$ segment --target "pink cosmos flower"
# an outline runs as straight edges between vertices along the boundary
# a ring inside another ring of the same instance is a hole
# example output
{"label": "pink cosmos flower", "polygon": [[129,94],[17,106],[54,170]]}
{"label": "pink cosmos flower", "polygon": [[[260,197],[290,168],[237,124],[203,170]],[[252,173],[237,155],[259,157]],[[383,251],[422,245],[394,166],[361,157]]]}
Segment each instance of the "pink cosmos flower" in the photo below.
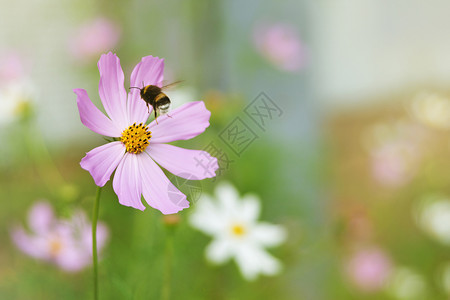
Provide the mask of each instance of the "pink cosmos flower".
{"label": "pink cosmos flower", "polygon": [[[84,212],[80,211],[75,212],[70,220],[64,220],[56,219],[51,206],[45,202],[37,202],[29,212],[28,221],[31,232],[27,232],[20,226],[16,226],[11,233],[13,241],[20,250],[26,254],[35,258],[53,263],[66,271],[73,272],[78,271],[89,265],[92,260],[92,252],[91,227]],[[104,246],[108,236],[108,230],[104,224],[100,223],[97,226],[97,243],[99,251]]]}
{"label": "pink cosmos flower", "polygon": [[296,71],[304,67],[307,62],[307,51],[303,43],[298,36],[294,28],[288,24],[276,23],[277,24],[266,25],[259,24],[254,31],[253,38],[255,46],[262,56],[281,70],[291,72]]}
{"label": "pink cosmos flower", "polygon": [[[141,97],[138,89],[132,89],[128,95],[124,87],[124,76],[118,56],[110,52],[101,56],[98,65],[100,76],[99,90],[100,98],[108,116],[104,115],[90,100],[85,90],[75,89],[81,122],[90,129],[99,134],[115,138],[115,141],[93,149],[81,160],[81,167],[90,172],[97,186],[104,186],[115,169],[113,188],[121,204],[142,210],[146,208],[141,201],[141,194],[150,206],[159,210],[164,214],[172,214],[190,206],[186,198],[168,179],[156,163],[175,175],[183,178],[199,180],[214,177],[218,166],[217,159],[210,156],[206,151],[189,150],[166,144],[173,141],[190,139],[202,133],[209,125],[210,114],[202,101],[187,103],[165,115],[158,117],[158,124],[154,121],[146,125],[150,113]],[[146,56],[135,67],[131,75],[130,86],[140,87],[152,84],[161,86],[163,79],[164,60],[157,57]]]}
{"label": "pink cosmos flower", "polygon": [[354,284],[355,286],[364,291],[369,292],[378,290],[382,288],[386,282],[390,274],[392,267],[391,261],[390,260],[385,252],[377,248],[370,248],[366,249],[363,249],[355,253],[350,259],[346,267],[347,274],[349,278]]}
{"label": "pink cosmos flower", "polygon": [[402,140],[400,137],[398,140],[388,141],[371,150],[372,166],[372,172],[375,179],[381,184],[394,187],[398,187],[404,185],[413,178],[420,154],[419,150],[414,141]]}
{"label": "pink cosmos flower", "polygon": [[27,66],[26,66],[24,58],[16,51],[11,51],[2,50],[0,53],[0,85],[3,86],[18,81],[22,81],[28,74]]}
{"label": "pink cosmos flower", "polygon": [[120,37],[120,27],[112,21],[106,18],[98,17],[80,26],[74,36],[71,36],[69,44],[70,51],[75,58],[79,60],[86,60],[91,59],[106,51],[110,50],[117,45]]}
{"label": "pink cosmos flower", "polygon": [[377,124],[371,127],[363,137],[364,142],[370,155],[371,170],[373,177],[381,184],[393,188],[397,188],[406,184],[412,180],[416,174],[424,151],[423,145],[427,143],[427,134],[421,126],[406,120],[396,120],[392,122]]}

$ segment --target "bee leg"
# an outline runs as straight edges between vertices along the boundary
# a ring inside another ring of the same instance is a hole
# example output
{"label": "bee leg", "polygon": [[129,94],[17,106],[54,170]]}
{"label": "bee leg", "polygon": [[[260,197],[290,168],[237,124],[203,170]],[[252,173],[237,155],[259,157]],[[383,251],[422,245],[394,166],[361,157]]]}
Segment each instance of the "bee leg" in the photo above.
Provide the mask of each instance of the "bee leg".
{"label": "bee leg", "polygon": [[148,113],[150,113],[149,110],[149,104],[147,102],[146,104],[148,111]]}
{"label": "bee leg", "polygon": [[154,109],[154,112],[156,124],[158,124],[157,120],[157,116],[156,109]]}

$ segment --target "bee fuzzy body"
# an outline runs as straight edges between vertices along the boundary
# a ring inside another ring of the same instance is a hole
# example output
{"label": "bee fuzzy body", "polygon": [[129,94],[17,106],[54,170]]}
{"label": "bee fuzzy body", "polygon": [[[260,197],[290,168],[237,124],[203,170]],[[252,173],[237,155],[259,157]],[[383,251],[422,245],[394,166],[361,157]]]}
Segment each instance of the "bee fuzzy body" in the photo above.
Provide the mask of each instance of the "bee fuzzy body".
{"label": "bee fuzzy body", "polygon": [[166,94],[161,91],[163,90],[159,87],[154,85],[148,85],[140,89],[140,95],[142,99],[146,102],[147,106],[151,105],[154,109],[155,119],[157,118],[157,110],[160,114],[165,114],[169,111],[170,105],[170,100]]}
{"label": "bee fuzzy body", "polygon": [[174,86],[182,81],[177,81],[170,84],[161,87],[154,85],[149,85],[145,86],[143,81],[143,88],[135,87],[130,87],[130,89],[134,88],[135,89],[139,89],[141,98],[145,101],[149,111],[149,104],[153,107],[155,118],[157,124],[157,112],[161,115],[166,115],[170,117],[167,113],[169,112],[171,102],[169,98],[166,94],[162,92],[163,90]]}

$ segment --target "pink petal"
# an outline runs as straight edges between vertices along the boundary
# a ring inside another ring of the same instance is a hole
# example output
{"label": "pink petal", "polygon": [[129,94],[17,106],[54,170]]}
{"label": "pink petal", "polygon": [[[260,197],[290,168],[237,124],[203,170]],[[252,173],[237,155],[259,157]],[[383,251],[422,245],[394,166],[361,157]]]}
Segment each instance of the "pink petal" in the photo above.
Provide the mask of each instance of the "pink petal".
{"label": "pink petal", "polygon": [[223,264],[233,256],[233,248],[230,240],[225,238],[218,238],[214,240],[206,247],[206,256],[210,261],[215,263],[218,264]]}
{"label": "pink petal", "polygon": [[211,113],[207,110],[202,100],[197,102],[193,102],[187,103],[168,113],[170,114],[158,117],[158,124],[154,121],[150,123],[149,130],[152,131],[152,136],[151,143],[165,143],[180,140],[187,140],[196,136],[205,131],[205,130],[209,125],[209,120]]}
{"label": "pink petal", "polygon": [[124,156],[125,151],[125,147],[122,142],[116,141],[118,142],[111,142],[96,148],[87,153],[85,157],[81,160],[80,164],[83,169],[89,171],[95,182],[97,186],[104,186],[107,181],[109,180],[112,173],[115,169]]}
{"label": "pink petal", "polygon": [[11,232],[11,236],[13,241],[18,248],[23,252],[28,255],[32,257],[44,259],[48,256],[43,247],[42,239],[32,236],[27,233],[20,227],[15,227]]}
{"label": "pink petal", "polygon": [[224,218],[224,213],[217,204],[211,197],[205,194],[202,194],[199,200],[196,204],[195,208],[194,213],[190,215],[189,221],[192,226],[208,235],[213,236],[218,236],[227,229],[223,228],[228,226],[226,218]]}
{"label": "pink petal", "polygon": [[56,264],[65,271],[70,272],[75,272],[79,271],[90,264],[92,260],[90,253],[85,251],[83,248],[79,248],[75,245],[66,245],[61,252],[55,259]]}
{"label": "pink petal", "polygon": [[[91,256],[92,252],[92,233],[91,224],[85,224],[88,226],[86,226],[80,230],[80,242],[82,246]],[[109,231],[107,226],[102,222],[98,222],[97,227],[97,248],[99,253],[105,245],[109,237]]]}
{"label": "pink petal", "polygon": [[164,214],[171,214],[176,213],[184,208],[189,207],[189,203],[186,199],[186,196],[179,191],[168,179],[163,172],[147,154],[137,155],[139,161],[141,178],[142,178],[142,192],[144,197],[148,204],[154,208],[159,210]]}
{"label": "pink petal", "polygon": [[[85,212],[81,210],[77,210],[72,213],[71,219],[65,222],[71,230],[69,233],[69,238],[73,239],[73,232],[76,232],[79,239],[80,247],[83,247],[88,253],[92,253],[92,225],[88,219]],[[103,223],[99,221],[97,225],[97,246],[99,251],[107,241],[109,234],[108,227]]]}
{"label": "pink petal", "polygon": [[89,21],[77,28],[76,32],[73,35],[70,40],[70,52],[73,54],[74,58],[82,62],[89,61],[92,57],[96,57],[103,52],[114,48],[119,40],[121,31],[118,25],[111,20],[102,17],[98,17]]}
{"label": "pink petal", "polygon": [[167,144],[151,144],[147,149],[147,153],[160,165],[176,176],[192,180],[201,180],[207,178],[211,178],[216,176],[215,172],[219,166],[216,158],[211,156],[209,153],[199,150],[193,150],[185,149]]}
{"label": "pink petal", "polygon": [[119,137],[121,134],[121,130],[116,127],[114,123],[101,112],[90,100],[86,91],[82,89],[74,89],[74,91],[77,96],[77,104],[79,111],[81,122],[87,127],[93,131],[99,134],[107,136],[115,137]]}
{"label": "pink petal", "polygon": [[[130,87],[136,87],[141,88],[147,85],[156,85],[161,86],[163,80],[164,60],[157,57],[147,56],[142,58],[141,62],[138,63],[131,74],[130,83]],[[145,123],[147,120],[149,115],[149,111],[145,103],[140,96],[140,91],[137,89],[130,89],[130,92],[128,96],[128,105],[129,119],[141,123],[139,122]],[[150,105],[150,112],[152,111],[152,107]]]}
{"label": "pink petal", "polygon": [[[100,222],[99,222],[97,226],[97,246],[99,253],[105,245],[109,237],[109,232],[108,228],[104,223]],[[90,239],[90,243],[92,244],[92,239]],[[91,246],[90,253],[91,253],[92,248]]]}
{"label": "pink petal", "polygon": [[98,68],[100,73],[99,92],[102,103],[107,113],[113,122],[118,125],[119,128],[126,128],[129,124],[126,112],[126,103],[127,95],[124,86],[124,75],[121,67],[119,58],[113,53],[109,52],[108,54],[103,54],[98,63]]}
{"label": "pink petal", "polygon": [[133,207],[137,209],[144,210],[145,208],[141,201],[141,191],[142,187],[140,173],[139,169],[143,167],[139,165],[139,162],[137,158],[140,155],[126,153],[123,159],[120,163],[116,170],[113,182],[113,188],[118,196],[120,204]]}
{"label": "pink petal", "polygon": [[44,235],[48,233],[51,229],[51,227],[54,221],[54,216],[52,207],[48,203],[44,202],[37,202],[32,208],[29,213],[28,220],[30,227],[30,229],[36,233]]}

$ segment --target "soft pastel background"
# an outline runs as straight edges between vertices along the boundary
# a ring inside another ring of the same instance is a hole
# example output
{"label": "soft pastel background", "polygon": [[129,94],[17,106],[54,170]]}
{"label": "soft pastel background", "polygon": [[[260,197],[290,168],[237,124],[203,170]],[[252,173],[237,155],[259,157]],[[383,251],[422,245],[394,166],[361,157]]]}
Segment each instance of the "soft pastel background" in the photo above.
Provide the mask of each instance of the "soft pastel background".
{"label": "soft pastel background", "polygon": [[[151,55],[166,58],[165,79],[185,81],[169,94],[175,107],[186,101],[203,100],[212,112],[211,127],[198,138],[176,144],[184,147],[202,149],[213,143],[232,162],[221,162],[222,171],[216,180],[204,180],[199,185],[202,193],[211,193],[218,182],[228,180],[243,194],[252,192],[260,196],[262,203],[261,220],[282,225],[288,230],[287,242],[269,251],[283,262],[284,270],[277,276],[260,278],[253,282],[244,281],[234,263],[214,267],[205,261],[204,250],[210,239],[188,225],[187,219],[198,197],[184,188],[191,200],[191,208],[180,213],[181,221],[175,230],[171,299],[448,299],[450,295],[450,31],[450,2],[443,0],[420,1],[365,0],[271,1],[112,1],[0,0],[0,245],[0,299],[89,299],[92,295],[92,271],[89,267],[78,273],[67,273],[50,264],[30,258],[16,248],[10,237],[10,229],[17,224],[25,224],[30,207],[40,199],[48,199],[60,217],[68,217],[81,207],[90,217],[96,188],[90,175],[78,165],[85,153],[105,140],[85,128],[79,120],[73,88],[85,88],[95,103],[99,104],[97,62],[100,54],[111,50],[119,55],[124,70],[126,87],[132,69],[142,56]],[[142,212],[120,205],[109,182],[103,190],[100,208],[100,220],[109,227],[109,240],[102,252],[100,266],[101,299],[160,299],[164,270],[164,251],[167,232],[160,212],[150,208]],[[220,137],[222,132],[239,116],[258,138],[237,156]],[[265,118],[264,127],[259,127],[244,111],[262,91],[282,110]]]}

